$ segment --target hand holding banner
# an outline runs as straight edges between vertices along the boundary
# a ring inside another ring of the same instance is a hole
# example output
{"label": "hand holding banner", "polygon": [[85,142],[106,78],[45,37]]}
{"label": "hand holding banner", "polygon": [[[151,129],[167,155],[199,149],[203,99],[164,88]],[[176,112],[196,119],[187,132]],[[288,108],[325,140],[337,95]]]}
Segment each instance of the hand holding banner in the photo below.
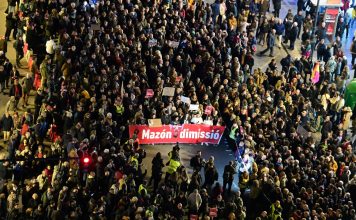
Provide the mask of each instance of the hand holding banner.
{"label": "hand holding banner", "polygon": [[215,144],[219,144],[221,138],[224,132],[225,126],[212,126],[200,124],[199,125],[193,124],[185,124],[183,125],[175,125],[177,126],[169,125],[164,125],[157,127],[153,127],[145,125],[129,125],[129,131],[131,137],[135,133],[141,144],[153,144],[162,143],[160,144],[169,143],[186,143],[195,144],[202,143]]}

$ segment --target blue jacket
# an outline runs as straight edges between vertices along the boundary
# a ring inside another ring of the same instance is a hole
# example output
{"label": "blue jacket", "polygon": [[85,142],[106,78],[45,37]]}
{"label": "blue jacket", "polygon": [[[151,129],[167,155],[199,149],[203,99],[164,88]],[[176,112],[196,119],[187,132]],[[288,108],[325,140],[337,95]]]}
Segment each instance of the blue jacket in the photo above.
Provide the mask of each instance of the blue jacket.
{"label": "blue jacket", "polygon": [[274,47],[275,43],[275,35],[274,35],[271,33],[269,33],[267,39],[267,43],[268,47]]}
{"label": "blue jacket", "polygon": [[212,11],[213,16],[215,17],[219,15],[220,13],[220,4],[216,2],[211,5]]}
{"label": "blue jacket", "polygon": [[276,31],[276,35],[282,35],[285,30],[285,27],[283,23],[281,24],[276,23],[274,26],[274,28]]}

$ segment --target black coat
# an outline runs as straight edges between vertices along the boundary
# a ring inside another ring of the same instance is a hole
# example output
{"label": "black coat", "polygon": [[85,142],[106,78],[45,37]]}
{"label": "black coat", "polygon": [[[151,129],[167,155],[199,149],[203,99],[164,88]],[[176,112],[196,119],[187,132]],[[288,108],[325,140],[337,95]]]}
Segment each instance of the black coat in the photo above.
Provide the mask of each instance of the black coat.
{"label": "black coat", "polygon": [[318,40],[325,39],[326,37],[326,29],[325,28],[321,28],[317,30],[316,33]]}
{"label": "black coat", "polygon": [[[15,96],[15,98],[21,98],[22,96],[22,87],[19,85],[13,85],[10,89],[9,94],[10,98],[11,96]],[[17,90],[16,92],[16,88],[17,86]]]}
{"label": "black coat", "polygon": [[0,70],[0,82],[5,82],[6,78],[6,72],[4,70]]}
{"label": "black coat", "polygon": [[162,174],[162,169],[164,166],[163,160],[162,158],[154,157],[152,161],[152,176],[156,178],[160,178]]}
{"label": "black coat", "polygon": [[236,172],[234,168],[230,165],[226,165],[224,168],[224,170],[223,177],[224,181],[232,181],[234,178],[234,174],[236,174]]}
{"label": "black coat", "polygon": [[15,27],[15,19],[13,18],[13,14],[11,13],[7,15],[6,18],[6,28],[11,30],[12,29]]}
{"label": "black coat", "polygon": [[299,30],[297,26],[293,26],[290,31],[289,38],[289,40],[294,41],[297,39],[298,33]]}
{"label": "black coat", "polygon": [[11,131],[11,129],[12,129],[14,125],[12,117],[9,114],[9,117],[7,117],[4,115],[1,120],[1,124],[3,132],[4,131]]}
{"label": "black coat", "polygon": [[326,53],[325,52],[327,49],[325,44],[318,44],[317,49],[317,54],[321,56],[322,56]]}
{"label": "black coat", "polygon": [[281,9],[281,0],[273,0],[274,10],[276,10],[276,11]]}
{"label": "black coat", "polygon": [[210,185],[214,184],[214,182],[218,180],[218,174],[217,170],[215,166],[211,167],[208,167],[205,172],[205,183]]}
{"label": "black coat", "polygon": [[304,17],[302,15],[298,15],[298,14],[294,16],[294,22],[297,22],[298,23],[298,27],[301,27],[304,21]]}
{"label": "black coat", "polygon": [[331,121],[327,121],[326,123],[325,121],[321,130],[321,132],[323,136],[327,136],[328,133],[332,131],[332,123]]}

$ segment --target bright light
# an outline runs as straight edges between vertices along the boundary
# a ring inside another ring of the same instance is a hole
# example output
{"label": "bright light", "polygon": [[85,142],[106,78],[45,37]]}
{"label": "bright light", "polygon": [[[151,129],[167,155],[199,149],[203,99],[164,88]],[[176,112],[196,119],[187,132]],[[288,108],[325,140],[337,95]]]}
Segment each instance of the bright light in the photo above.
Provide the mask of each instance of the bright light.
{"label": "bright light", "polygon": [[90,159],[87,157],[85,157],[83,161],[86,165],[87,164],[90,162]]}

